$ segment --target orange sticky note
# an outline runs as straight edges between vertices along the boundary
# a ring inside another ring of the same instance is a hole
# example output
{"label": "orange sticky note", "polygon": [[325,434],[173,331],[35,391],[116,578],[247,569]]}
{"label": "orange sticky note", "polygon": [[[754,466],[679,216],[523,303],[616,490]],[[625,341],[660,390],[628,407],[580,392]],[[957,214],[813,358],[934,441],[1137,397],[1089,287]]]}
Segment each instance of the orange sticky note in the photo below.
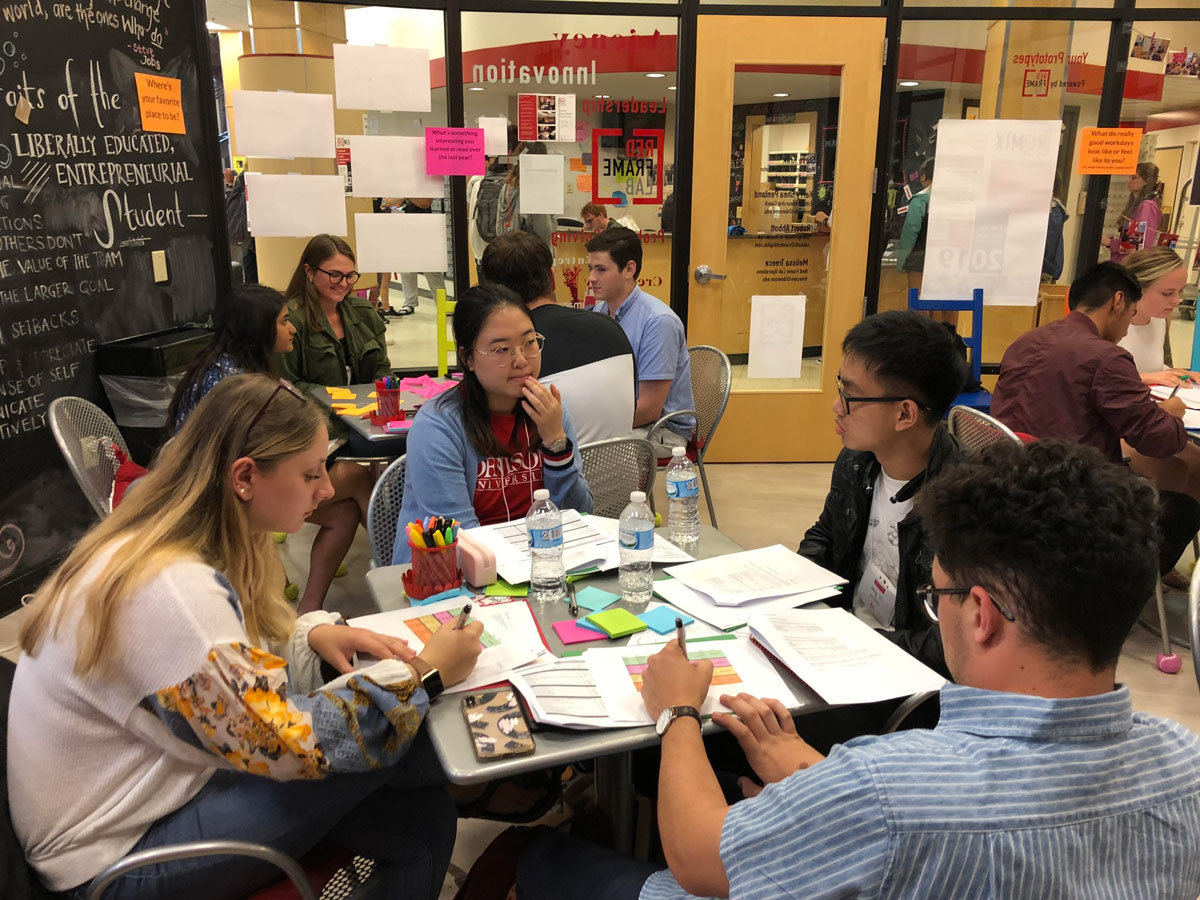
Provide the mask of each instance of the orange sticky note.
{"label": "orange sticky note", "polygon": [[181,95],[181,80],[160,75],[137,72],[135,78],[141,116],[142,130],[148,132],[163,132],[177,134],[185,134],[185,129]]}
{"label": "orange sticky note", "polygon": [[592,175],[590,174],[582,174],[577,176],[576,185],[578,191],[591,194],[592,189]]}
{"label": "orange sticky note", "polygon": [[1127,175],[1136,172],[1142,134],[1142,128],[1081,128],[1080,133],[1078,164],[1078,173],[1088,175]]}
{"label": "orange sticky note", "polygon": [[582,157],[569,158],[569,163],[570,171],[582,172],[586,172],[587,168],[584,163]]}

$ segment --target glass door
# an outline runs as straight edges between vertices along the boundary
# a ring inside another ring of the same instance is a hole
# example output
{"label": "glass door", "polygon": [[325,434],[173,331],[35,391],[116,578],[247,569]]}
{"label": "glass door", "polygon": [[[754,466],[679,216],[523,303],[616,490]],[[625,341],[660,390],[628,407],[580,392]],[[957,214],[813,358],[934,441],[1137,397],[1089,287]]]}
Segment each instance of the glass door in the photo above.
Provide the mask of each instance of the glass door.
{"label": "glass door", "polygon": [[698,24],[696,111],[688,328],[688,345],[711,344],[725,351],[733,366],[733,391],[712,454],[720,461],[829,461],[842,447],[833,429],[832,412],[842,336],[862,317],[885,33],[883,19],[700,16]]}

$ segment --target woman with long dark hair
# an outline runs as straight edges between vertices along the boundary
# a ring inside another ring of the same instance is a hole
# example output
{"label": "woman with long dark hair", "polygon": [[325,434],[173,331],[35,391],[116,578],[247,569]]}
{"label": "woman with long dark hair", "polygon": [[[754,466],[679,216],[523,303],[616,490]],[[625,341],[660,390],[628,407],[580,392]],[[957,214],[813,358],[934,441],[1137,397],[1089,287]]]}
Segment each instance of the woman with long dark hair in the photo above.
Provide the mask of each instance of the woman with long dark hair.
{"label": "woman with long dark hair", "polygon": [[1160,203],[1161,184],[1158,179],[1159,171],[1157,165],[1149,161],[1138,163],[1135,173],[1129,177],[1128,185],[1130,194],[1117,222],[1117,236],[1104,239],[1105,246],[1109,248],[1112,262],[1122,263],[1127,255],[1139,250],[1156,246],[1162,214]]}
{"label": "woman with long dark hair", "polygon": [[392,563],[409,562],[410,554],[403,524],[433,515],[454,517],[467,527],[523,518],[533,503],[533,491],[545,487],[558,507],[590,512],[593,498],[583,475],[576,445],[576,433],[556,387],[538,383],[544,337],[537,333],[526,307],[517,295],[502,286],[489,284],[468,289],[458,301],[452,318],[459,362],[465,374],[461,385],[421,407],[408,436],[404,493]]}

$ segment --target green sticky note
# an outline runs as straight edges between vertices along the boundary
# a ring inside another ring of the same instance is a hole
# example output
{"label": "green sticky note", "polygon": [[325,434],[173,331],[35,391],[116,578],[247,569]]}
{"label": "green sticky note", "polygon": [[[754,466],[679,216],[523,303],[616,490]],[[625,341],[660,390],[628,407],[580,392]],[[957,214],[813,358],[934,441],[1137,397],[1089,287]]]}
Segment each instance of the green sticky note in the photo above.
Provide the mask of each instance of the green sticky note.
{"label": "green sticky note", "polygon": [[586,621],[599,627],[611,638],[620,638],[646,630],[648,626],[640,619],[624,608],[619,607],[592,614],[586,617]]}
{"label": "green sticky note", "polygon": [[516,586],[510,584],[502,579],[498,579],[495,583],[486,586],[484,592],[486,596],[499,596],[522,597],[528,596],[529,588],[528,584],[524,584]]}

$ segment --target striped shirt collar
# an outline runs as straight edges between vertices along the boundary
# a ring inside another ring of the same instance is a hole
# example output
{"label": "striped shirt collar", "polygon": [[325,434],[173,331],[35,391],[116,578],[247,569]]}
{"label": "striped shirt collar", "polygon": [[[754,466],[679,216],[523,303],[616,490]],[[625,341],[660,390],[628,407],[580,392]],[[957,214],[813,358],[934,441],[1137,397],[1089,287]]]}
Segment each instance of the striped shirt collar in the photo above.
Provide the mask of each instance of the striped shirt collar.
{"label": "striped shirt collar", "polygon": [[1133,722],[1131,694],[1125,685],[1117,685],[1113,691],[1092,697],[1051,699],[1022,694],[999,692],[948,683],[941,690],[941,715],[937,730],[963,732],[983,736],[1008,737],[1036,741],[1066,741],[1107,740],[1122,737],[1131,730]]}

